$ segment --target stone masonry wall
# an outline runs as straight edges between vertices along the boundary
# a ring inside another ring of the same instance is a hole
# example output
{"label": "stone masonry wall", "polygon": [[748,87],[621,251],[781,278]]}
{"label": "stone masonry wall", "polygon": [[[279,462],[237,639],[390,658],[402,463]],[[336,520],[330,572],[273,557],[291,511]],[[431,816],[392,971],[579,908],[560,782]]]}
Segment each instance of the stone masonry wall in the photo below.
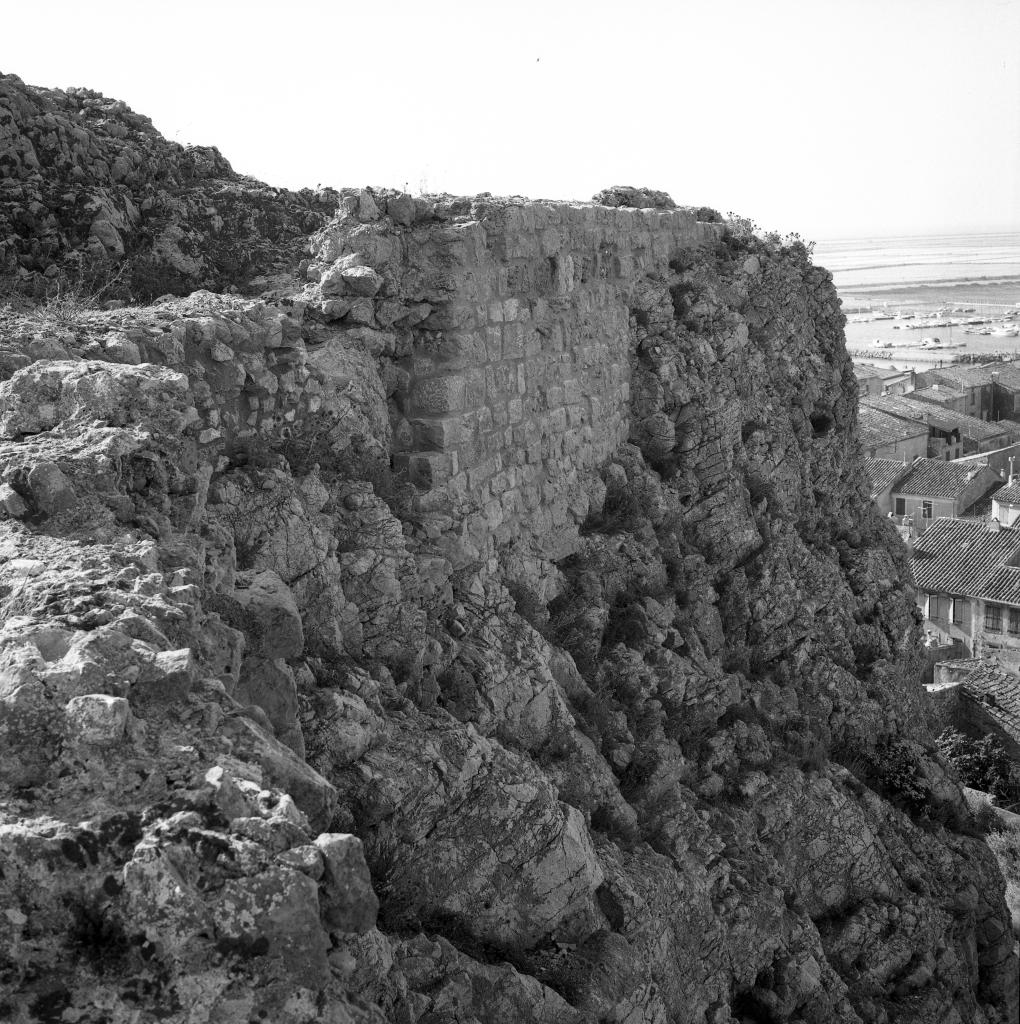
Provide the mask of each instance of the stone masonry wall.
{"label": "stone masonry wall", "polygon": [[[465,518],[467,531],[505,541],[527,533],[549,557],[563,555],[564,534],[588,513],[587,471],[604,460],[628,437],[630,293],[642,279],[664,269],[677,253],[718,238],[719,225],[699,223],[686,211],[617,209],[590,205],[477,200],[463,209],[414,201],[413,213],[391,214],[389,200],[385,217],[376,203],[347,197],[348,213],[324,234],[321,254],[350,275],[360,259],[383,276],[377,306],[395,297],[406,304],[428,303],[429,314],[411,328],[410,344],[392,346],[399,372],[392,399],[395,461],[418,487],[477,505],[477,514]],[[328,284],[330,271],[313,269],[320,279]]]}

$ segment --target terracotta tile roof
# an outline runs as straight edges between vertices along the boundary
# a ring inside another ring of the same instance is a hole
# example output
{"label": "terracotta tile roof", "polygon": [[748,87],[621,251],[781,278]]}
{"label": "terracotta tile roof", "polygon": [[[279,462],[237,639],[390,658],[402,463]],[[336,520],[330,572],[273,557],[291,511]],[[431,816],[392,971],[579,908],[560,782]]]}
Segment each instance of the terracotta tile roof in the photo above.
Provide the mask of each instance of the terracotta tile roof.
{"label": "terracotta tile roof", "polygon": [[979,596],[986,600],[1006,604],[1010,604],[1020,607],[1020,568],[1010,566],[1006,566],[990,577],[985,583]]}
{"label": "terracotta tile roof", "polygon": [[928,436],[928,427],[922,423],[911,422],[879,411],[862,404],[858,411],[858,430],[861,446],[865,451],[908,439]]}
{"label": "terracotta tile roof", "polygon": [[1000,423],[991,423],[928,403],[914,400],[911,396],[862,396],[859,404],[890,415],[945,431],[959,430],[961,436],[974,441],[986,441],[994,438],[1010,436],[1010,428]]}
{"label": "terracotta tile roof", "polygon": [[996,380],[1001,386],[1014,390],[1020,390],[1020,364],[1013,362],[994,362],[980,365],[943,367],[926,371],[925,375],[927,379],[941,381],[967,388],[985,386],[991,383],[993,373],[997,375]]}
{"label": "terracotta tile roof", "polygon": [[977,705],[1015,740],[1020,742],[1020,676],[998,663],[987,659],[969,659],[953,663],[953,680],[959,682],[964,697]]}
{"label": "terracotta tile roof", "polygon": [[924,378],[931,382],[943,383],[963,389],[982,386],[988,384],[990,380],[989,375],[983,366],[965,365],[933,368],[924,372]]}
{"label": "terracotta tile roof", "polygon": [[915,544],[911,562],[917,588],[926,592],[975,597],[982,597],[986,586],[1006,567],[1006,563],[1020,551],[1020,530],[1005,527],[992,531],[985,522],[968,519],[936,519]]}
{"label": "terracotta tile roof", "polygon": [[1013,390],[1020,390],[1020,364],[1013,362],[1005,362],[986,366],[982,368],[988,375],[989,381],[995,373],[995,382],[1001,386]]}
{"label": "terracotta tile roof", "polygon": [[897,460],[877,457],[864,457],[865,468],[871,482],[871,492],[872,498],[895,483],[898,478],[908,471],[908,467],[902,462]]}
{"label": "terracotta tile roof", "polygon": [[995,495],[996,500],[1005,504],[1020,505],[1020,486],[1014,484],[1013,486],[1005,486],[998,491]]}
{"label": "terracotta tile roof", "polygon": [[910,398],[938,405],[946,405],[957,401],[966,400],[967,395],[965,391],[961,391],[945,385],[936,385],[931,387],[916,389],[910,393]]}
{"label": "terracotta tile roof", "polygon": [[964,463],[926,458],[915,460],[904,477],[898,481],[894,489],[895,493],[907,494],[935,498],[957,498],[978,474],[987,467],[982,463]]}
{"label": "terracotta tile roof", "polygon": [[854,364],[854,374],[858,382],[869,380],[882,380],[882,375],[875,367]]}

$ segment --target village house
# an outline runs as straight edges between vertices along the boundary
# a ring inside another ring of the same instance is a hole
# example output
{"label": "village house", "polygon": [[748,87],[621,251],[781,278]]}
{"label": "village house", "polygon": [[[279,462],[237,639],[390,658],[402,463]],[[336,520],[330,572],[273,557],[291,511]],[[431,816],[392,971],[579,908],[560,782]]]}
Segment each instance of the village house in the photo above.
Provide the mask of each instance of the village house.
{"label": "village house", "polygon": [[914,390],[916,374],[913,369],[897,370],[877,367],[871,364],[855,362],[853,367],[858,386],[858,396],[893,394],[905,394]]}
{"label": "village house", "polygon": [[917,596],[931,640],[944,644],[962,644],[968,653],[976,657],[993,657],[1007,664],[1020,665],[1020,529],[1001,526],[995,518],[985,521],[943,518],[934,521],[912,547],[912,564]]}
{"label": "village house", "polygon": [[916,372],[912,369],[894,370],[884,373],[882,377],[883,385],[883,394],[901,395],[914,392],[916,384]]}
{"label": "village house", "polygon": [[933,682],[926,686],[937,720],[942,728],[949,727],[977,739],[993,734],[1014,760],[1020,760],[1020,675],[992,659],[961,659],[939,663],[934,666]]}
{"label": "village house", "polygon": [[973,463],[985,464],[998,473],[1005,479],[1013,473],[1015,464],[1020,461],[1020,443],[1014,443],[1006,447],[990,450],[985,452],[962,456],[955,461],[962,464]]}
{"label": "village house", "polygon": [[892,509],[891,493],[893,485],[907,472],[908,464],[894,459],[866,456],[864,460],[866,471],[871,484],[871,498],[882,511],[888,514]]}
{"label": "village house", "polygon": [[935,383],[927,387],[918,388],[911,392],[910,397],[915,400],[937,405],[944,409],[968,415],[968,392],[948,385],[944,383]]}
{"label": "village house", "polygon": [[902,463],[904,459],[909,462],[918,457],[927,457],[929,441],[929,429],[926,424],[904,420],[861,404],[858,411],[858,433],[862,449],[866,456],[894,460]]}
{"label": "village house", "polygon": [[988,374],[983,367],[967,365],[953,365],[929,369],[918,375],[920,388],[924,390],[936,386],[961,392],[965,395],[965,408],[961,410],[975,417],[986,421],[994,418],[992,414],[992,395],[991,382]]}
{"label": "village house", "polygon": [[956,365],[934,368],[918,375],[921,386],[925,388],[937,384],[965,392],[967,397],[964,411],[973,416],[987,421],[1020,420],[1020,363],[997,361],[982,365]]}
{"label": "village house", "polygon": [[926,456],[950,461],[966,454],[981,453],[1009,446],[1016,440],[1017,424],[986,422],[969,415],[909,396],[885,396],[859,398],[860,409],[869,408],[928,429],[929,438]]}
{"label": "village house", "polygon": [[917,459],[910,466],[905,466],[889,486],[888,506],[879,505],[883,512],[890,513],[898,520],[909,517],[916,536],[924,533],[934,520],[943,517],[961,518],[969,516],[971,508],[1004,486],[1004,482],[998,474],[983,464],[963,464],[932,459]]}
{"label": "village house", "polygon": [[858,387],[858,396],[879,395],[883,394],[883,383],[881,373],[877,368],[863,364],[854,364],[854,372]]}

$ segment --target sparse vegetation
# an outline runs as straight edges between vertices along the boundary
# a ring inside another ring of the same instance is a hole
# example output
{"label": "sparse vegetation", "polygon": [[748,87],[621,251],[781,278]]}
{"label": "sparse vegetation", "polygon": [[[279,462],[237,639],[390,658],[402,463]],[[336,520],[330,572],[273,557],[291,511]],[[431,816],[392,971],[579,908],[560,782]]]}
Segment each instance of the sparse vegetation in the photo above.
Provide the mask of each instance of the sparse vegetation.
{"label": "sparse vegetation", "polygon": [[969,737],[953,729],[946,729],[937,738],[938,747],[943,756],[953,765],[964,785],[990,794],[1006,804],[1013,804],[1020,800],[1020,785],[1016,766],[998,739],[992,735],[987,735],[980,739]]}

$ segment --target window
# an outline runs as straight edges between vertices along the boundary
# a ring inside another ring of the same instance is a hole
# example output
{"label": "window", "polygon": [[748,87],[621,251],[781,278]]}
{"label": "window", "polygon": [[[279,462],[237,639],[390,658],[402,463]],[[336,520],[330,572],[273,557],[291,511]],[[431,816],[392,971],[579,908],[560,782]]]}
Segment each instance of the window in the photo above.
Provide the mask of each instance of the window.
{"label": "window", "polygon": [[966,601],[960,598],[954,598],[952,601],[952,622],[955,624],[962,624],[964,620],[964,609]]}
{"label": "window", "polygon": [[994,605],[986,605],[984,627],[986,631],[998,632],[1002,632],[1002,607]]}
{"label": "window", "polygon": [[1012,635],[1020,635],[1020,609],[1009,609],[1008,624],[1008,632]]}
{"label": "window", "polygon": [[896,498],[894,512],[896,516],[902,516],[906,514],[906,502],[905,498]]}
{"label": "window", "polygon": [[970,405],[973,406],[976,404],[976,392],[971,391],[970,396]]}
{"label": "window", "polygon": [[931,501],[922,501],[921,505],[922,509],[922,519],[931,519],[933,516],[933,505]]}

